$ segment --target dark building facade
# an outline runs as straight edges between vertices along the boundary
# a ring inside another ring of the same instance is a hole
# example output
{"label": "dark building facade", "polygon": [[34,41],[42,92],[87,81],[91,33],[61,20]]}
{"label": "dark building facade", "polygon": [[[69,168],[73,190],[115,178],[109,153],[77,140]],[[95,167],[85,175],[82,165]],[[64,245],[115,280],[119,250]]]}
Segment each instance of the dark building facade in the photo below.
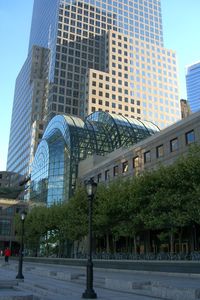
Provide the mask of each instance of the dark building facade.
{"label": "dark building facade", "polygon": [[11,248],[12,255],[17,255],[19,252],[19,242],[16,237],[14,226],[14,218],[16,214],[27,209],[27,206],[22,202],[17,200],[11,199],[6,199],[0,198],[0,250],[3,250],[2,251],[7,247]]}

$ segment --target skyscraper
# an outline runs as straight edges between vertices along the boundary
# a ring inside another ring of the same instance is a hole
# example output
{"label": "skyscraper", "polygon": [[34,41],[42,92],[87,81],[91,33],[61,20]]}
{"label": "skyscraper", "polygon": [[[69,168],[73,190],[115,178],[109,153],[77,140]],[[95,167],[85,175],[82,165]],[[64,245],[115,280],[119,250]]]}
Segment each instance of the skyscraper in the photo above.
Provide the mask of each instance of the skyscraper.
{"label": "skyscraper", "polygon": [[29,168],[31,161],[32,154],[35,152],[38,142],[42,136],[44,121],[44,117],[46,114],[46,102],[48,90],[48,71],[49,49],[33,46],[16,80],[14,99],[11,124],[9,144],[7,166],[7,170],[12,170],[18,174],[25,175],[29,173]]}
{"label": "skyscraper", "polygon": [[200,110],[200,62],[198,62],[196,63],[191,65],[187,67],[186,79],[187,93],[187,99],[189,102],[190,107],[192,112],[196,112],[196,111]]}
{"label": "skyscraper", "polygon": [[[35,0],[34,4],[29,46],[29,60],[25,62],[24,69],[29,70],[29,74],[25,72],[16,83],[16,90],[14,103],[8,157],[7,169],[22,174],[27,174],[36,147],[40,136],[39,127],[42,131],[44,126],[54,115],[65,113],[83,118],[95,110],[102,110],[127,116],[152,121],[162,128],[180,119],[180,108],[177,78],[176,56],[174,52],[163,47],[162,18],[160,0],[119,0],[115,1],[109,0],[93,1],[95,0],[79,1],[53,0]],[[40,91],[35,91],[42,97],[36,97],[32,92],[32,80],[30,80],[30,60],[33,65],[32,51],[35,47],[44,52],[43,61],[37,63],[37,67],[44,71],[42,76],[38,75],[40,80],[44,80]],[[41,116],[37,113],[36,107],[43,107]],[[19,88],[27,97],[21,97],[18,93]],[[22,129],[21,124],[26,127],[26,131]],[[37,99],[39,105],[33,105]],[[18,111],[23,112],[19,117]],[[13,134],[19,131],[19,135]]]}

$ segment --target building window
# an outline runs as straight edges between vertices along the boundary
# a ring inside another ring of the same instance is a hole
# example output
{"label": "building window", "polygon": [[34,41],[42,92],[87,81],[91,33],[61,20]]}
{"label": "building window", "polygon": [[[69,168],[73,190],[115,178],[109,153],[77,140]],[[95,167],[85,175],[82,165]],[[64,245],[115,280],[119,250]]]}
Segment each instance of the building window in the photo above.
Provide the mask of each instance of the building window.
{"label": "building window", "polygon": [[0,220],[0,235],[5,235],[3,236],[7,235],[10,235],[10,225],[11,225],[9,220]]}
{"label": "building window", "polygon": [[100,172],[97,177],[97,181],[100,182],[101,182],[102,174]]}
{"label": "building window", "polygon": [[164,146],[162,145],[160,145],[156,147],[156,157],[159,158],[164,156]]}
{"label": "building window", "polygon": [[118,176],[119,172],[119,169],[117,164],[115,167],[114,165],[113,172],[113,176]]}
{"label": "building window", "polygon": [[136,168],[140,167],[139,166],[139,157],[137,156],[133,158],[133,169]]}
{"label": "building window", "polygon": [[194,130],[192,130],[190,131],[185,134],[186,144],[188,145],[195,142],[195,137]]}
{"label": "building window", "polygon": [[109,169],[105,171],[105,181],[109,180],[110,176],[110,170]]}
{"label": "building window", "polygon": [[150,162],[151,160],[151,155],[150,151],[148,151],[144,153],[144,163]]}
{"label": "building window", "polygon": [[128,161],[126,161],[122,163],[122,173],[124,173],[128,172]]}
{"label": "building window", "polygon": [[178,150],[178,138],[174,138],[176,139],[170,140],[170,151],[173,152],[177,150]]}

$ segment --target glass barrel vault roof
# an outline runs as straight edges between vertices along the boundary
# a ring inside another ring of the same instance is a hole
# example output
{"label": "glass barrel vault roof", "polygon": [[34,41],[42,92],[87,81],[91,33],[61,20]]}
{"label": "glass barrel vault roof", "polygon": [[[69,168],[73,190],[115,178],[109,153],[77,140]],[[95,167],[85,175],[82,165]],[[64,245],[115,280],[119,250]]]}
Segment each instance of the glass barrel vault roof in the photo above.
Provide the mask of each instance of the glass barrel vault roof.
{"label": "glass barrel vault roof", "polygon": [[46,129],[36,152],[32,167],[31,178],[31,192],[30,197],[32,201],[41,202],[47,205],[66,200],[73,194],[78,174],[78,162],[93,154],[104,155],[113,151],[123,146],[130,146],[150,136],[159,131],[158,127],[150,122],[127,118],[123,116],[111,114],[104,112],[94,112],[86,118],[84,123],[80,118],[68,115],[60,115],[56,116],[51,120]]}

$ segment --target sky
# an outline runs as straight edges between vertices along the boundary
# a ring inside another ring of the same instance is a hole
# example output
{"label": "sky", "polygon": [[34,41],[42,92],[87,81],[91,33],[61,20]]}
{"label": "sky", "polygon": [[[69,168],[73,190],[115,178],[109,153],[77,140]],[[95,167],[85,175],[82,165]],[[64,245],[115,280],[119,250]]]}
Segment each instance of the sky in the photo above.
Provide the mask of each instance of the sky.
{"label": "sky", "polygon": [[[0,0],[0,35],[1,39],[0,50],[0,66],[1,70],[0,75],[0,171],[6,170],[7,153],[8,147],[13,98],[16,78],[27,56],[30,30],[33,4],[33,0],[15,0],[11,1],[5,0]],[[187,99],[185,76],[185,70],[186,66],[198,61],[200,61],[200,24],[199,20],[200,4],[200,0],[161,0],[162,9],[164,44],[165,48],[175,50],[177,54],[179,73],[180,98]]]}

